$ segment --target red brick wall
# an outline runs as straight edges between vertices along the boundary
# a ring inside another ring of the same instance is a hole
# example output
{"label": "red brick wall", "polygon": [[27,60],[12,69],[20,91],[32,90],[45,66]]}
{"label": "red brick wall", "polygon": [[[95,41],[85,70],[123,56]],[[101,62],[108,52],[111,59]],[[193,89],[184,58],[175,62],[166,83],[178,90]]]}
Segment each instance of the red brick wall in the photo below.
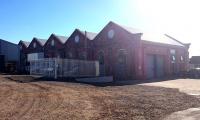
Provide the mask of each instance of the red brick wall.
{"label": "red brick wall", "polygon": [[[44,52],[43,46],[41,46],[39,42],[35,39],[33,39],[30,44],[28,48],[27,47],[27,51],[28,55],[30,53],[35,53]],[[36,43],[37,44],[35,49],[33,46],[33,43]]]}
{"label": "red brick wall", "polygon": [[[142,63],[142,78],[144,79],[146,78],[145,63],[146,58],[145,60],[146,53],[147,54],[161,55],[164,56],[164,61],[165,75],[172,75],[173,68],[172,67],[171,58],[170,49],[174,49],[176,52],[176,59],[175,64],[177,68],[177,72],[187,71],[187,66],[189,55],[188,57],[188,52],[187,48],[183,47],[176,46],[163,44],[155,43],[144,41],[142,41],[141,47],[142,53],[142,57],[140,61],[144,61]],[[183,56],[183,61],[181,61],[181,56]]]}
{"label": "red brick wall", "polygon": [[[73,55],[72,59],[81,59],[80,56],[80,54],[84,52],[85,53],[87,54],[87,60],[91,60],[93,59],[92,52],[92,41],[88,39],[85,38],[85,34],[84,36],[83,34],[78,31],[80,30],[75,30],[72,34],[68,39],[64,46],[65,56],[66,58],[70,58],[69,53],[69,52]],[[79,41],[77,44],[75,41],[75,36],[78,35],[79,37]]]}
{"label": "red brick wall", "polygon": [[[105,75],[113,75],[115,80],[115,78],[117,78],[116,66],[118,58],[119,50],[122,49],[126,50],[127,54],[127,67],[126,78],[123,79],[145,79],[146,77],[145,63],[146,58],[146,54],[149,54],[160,55],[164,57],[164,69],[165,75],[171,75],[172,73],[172,67],[171,60],[170,49],[174,49],[176,52],[176,62],[177,72],[184,71],[186,70],[186,64],[187,66],[189,56],[188,55],[188,50],[186,47],[182,47],[176,46],[157,43],[145,41],[141,40],[141,34],[130,34],[125,30],[114,24],[110,23],[97,35],[97,36],[94,40],[94,56],[94,60],[98,60],[98,53],[102,51],[103,51],[104,55],[105,67]],[[112,39],[108,38],[108,33],[111,29],[115,31],[115,35]],[[183,56],[185,61],[181,61],[181,56]]]}
{"label": "red brick wall", "polygon": [[[64,46],[62,42],[61,44],[61,41],[57,39],[54,35],[51,35],[47,41],[44,46],[44,54],[46,58],[58,58],[56,57],[64,58],[64,51],[62,50]],[[54,40],[54,46],[51,45],[52,40]]]}
{"label": "red brick wall", "polygon": [[[120,49],[124,49],[127,53],[127,68],[126,79],[133,79],[137,76],[135,76],[136,64],[135,64],[137,60],[136,58],[137,56],[137,47],[139,43],[140,34],[134,35],[130,34],[126,31],[122,29],[118,29],[120,28],[111,23],[109,23],[97,36],[94,41],[94,48],[95,46],[94,53],[94,59],[97,60],[98,60],[98,54],[101,50],[102,51],[104,52],[105,66],[106,75],[114,75],[114,78],[118,76],[116,71],[116,67],[118,60],[119,51]],[[115,34],[113,38],[112,39],[108,38],[108,33],[111,29],[115,31]],[[109,51],[110,49],[111,51],[111,52]]]}

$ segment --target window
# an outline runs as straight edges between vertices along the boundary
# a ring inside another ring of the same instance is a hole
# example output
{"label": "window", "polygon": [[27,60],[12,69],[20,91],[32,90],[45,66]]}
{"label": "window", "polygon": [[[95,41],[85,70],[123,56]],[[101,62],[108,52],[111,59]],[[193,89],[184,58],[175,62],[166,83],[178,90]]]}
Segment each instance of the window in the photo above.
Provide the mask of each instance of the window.
{"label": "window", "polygon": [[119,50],[118,63],[120,64],[124,64],[125,66],[127,59],[126,54],[127,54],[125,50]]}
{"label": "window", "polygon": [[172,57],[172,61],[175,61],[176,60],[174,54]]}
{"label": "window", "polygon": [[98,58],[99,62],[100,65],[104,65],[104,53],[103,52],[99,52]]}
{"label": "window", "polygon": [[176,61],[176,50],[174,49],[170,49],[171,62],[171,63],[175,63]]}
{"label": "window", "polygon": [[183,56],[181,56],[181,60],[183,63],[184,60]]}
{"label": "window", "polygon": [[33,46],[35,49],[36,47],[36,43],[34,41]]}
{"label": "window", "polygon": [[53,39],[51,42],[51,46],[54,46],[55,45],[55,41]]}
{"label": "window", "polygon": [[108,38],[111,39],[114,37],[115,33],[113,29],[112,29],[108,31]]}
{"label": "window", "polygon": [[75,42],[78,43],[80,38],[79,37],[77,34],[75,37]]}
{"label": "window", "polygon": [[170,54],[176,54],[176,50],[175,49],[171,49],[170,52]]}
{"label": "window", "polygon": [[73,56],[72,52],[68,52],[68,57],[70,58],[74,57]]}
{"label": "window", "polygon": [[87,53],[86,52],[82,52],[79,54],[79,58],[83,60],[87,59]]}

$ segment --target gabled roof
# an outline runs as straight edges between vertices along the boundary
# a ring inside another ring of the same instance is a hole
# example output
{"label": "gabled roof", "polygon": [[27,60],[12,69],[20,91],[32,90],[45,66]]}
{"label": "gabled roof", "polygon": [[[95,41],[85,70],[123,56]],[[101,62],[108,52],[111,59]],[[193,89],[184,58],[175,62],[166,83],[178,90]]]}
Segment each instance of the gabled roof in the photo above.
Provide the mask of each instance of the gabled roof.
{"label": "gabled roof", "polygon": [[143,33],[142,38],[141,36],[141,40],[153,42],[166,44],[180,46],[184,47],[184,44],[175,40],[176,39],[173,39],[167,35],[166,34],[152,33]]}
{"label": "gabled roof", "polygon": [[18,44],[13,43],[3,39],[0,39],[0,42],[3,42],[9,44],[16,45]]}
{"label": "gabled roof", "polygon": [[27,48],[29,46],[30,42],[24,41],[23,42],[26,46]]}
{"label": "gabled roof", "polygon": [[44,44],[45,44],[47,40],[46,39],[34,38],[42,45],[40,46],[44,46]]}
{"label": "gabled roof", "polygon": [[[92,40],[96,37],[97,33],[91,32],[86,31],[87,38],[90,40]],[[77,30],[84,35],[85,35],[85,31],[82,31],[78,29],[75,30]]]}
{"label": "gabled roof", "polygon": [[144,33],[142,31],[142,30],[134,28],[129,27],[122,25],[120,25],[111,21],[110,23],[115,25],[123,29],[132,34]]}
{"label": "gabled roof", "polygon": [[158,33],[148,32],[141,30],[129,27],[128,27],[121,25],[115,23],[111,21],[110,23],[115,25],[123,29],[132,34],[136,34],[140,33],[142,34],[141,39],[142,40],[144,41],[148,41],[153,42],[166,44],[180,46],[185,47],[185,44],[166,34],[162,34]]}
{"label": "gabled roof", "polygon": [[60,42],[64,44],[68,39],[68,37],[59,35],[52,34],[57,38],[59,38],[57,39],[61,41]]}
{"label": "gabled roof", "polygon": [[30,43],[30,42],[25,41],[21,40],[20,40],[19,44],[20,42],[26,46],[24,47],[28,47]]}

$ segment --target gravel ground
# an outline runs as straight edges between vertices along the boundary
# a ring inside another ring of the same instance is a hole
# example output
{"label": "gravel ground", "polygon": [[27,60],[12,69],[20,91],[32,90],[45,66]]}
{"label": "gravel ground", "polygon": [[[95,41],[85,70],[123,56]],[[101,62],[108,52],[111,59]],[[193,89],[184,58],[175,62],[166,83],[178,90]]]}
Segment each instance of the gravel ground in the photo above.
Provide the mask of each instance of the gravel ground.
{"label": "gravel ground", "polygon": [[[200,99],[200,80],[198,79],[174,79],[176,80],[171,80],[159,82],[149,83],[142,84],[142,85],[155,86],[169,88],[175,88],[179,89],[179,91],[183,92],[189,95],[191,95],[199,99]],[[190,108],[186,110],[176,112],[171,114],[172,115],[167,116],[165,120],[199,120],[200,116],[200,108],[196,107],[192,108]]]}
{"label": "gravel ground", "polygon": [[200,101],[198,98],[182,93],[177,89],[159,87],[138,85],[114,86],[100,87],[89,85],[77,83],[49,82],[40,82],[20,83],[9,80],[0,76],[0,120],[36,120],[34,119],[50,120],[61,119],[59,120],[74,119],[88,120],[103,119],[108,120],[112,119],[117,120],[117,119],[122,120],[126,119],[139,120],[158,120],[164,118],[172,113],[179,111],[184,110],[195,107],[200,107]]}

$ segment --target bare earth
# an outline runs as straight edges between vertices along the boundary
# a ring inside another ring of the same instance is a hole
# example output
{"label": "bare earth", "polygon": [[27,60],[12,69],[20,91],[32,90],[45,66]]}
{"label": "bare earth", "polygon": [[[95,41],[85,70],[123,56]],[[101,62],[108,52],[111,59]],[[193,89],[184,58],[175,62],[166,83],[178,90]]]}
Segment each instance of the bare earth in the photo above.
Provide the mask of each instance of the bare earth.
{"label": "bare earth", "polygon": [[[141,84],[143,85],[152,86],[156,86],[170,88],[175,88],[179,89],[179,91],[183,92],[189,95],[191,95],[197,98],[200,98],[200,80],[196,79],[175,79],[177,80],[172,80],[159,82],[149,83]],[[195,108],[191,108],[181,111],[175,112],[165,118],[165,120],[199,120],[200,118],[200,107],[193,107]]]}
{"label": "bare earth", "polygon": [[47,120],[60,120],[73,119],[88,120],[103,119],[108,120],[112,119],[127,120],[131,119],[136,120],[157,120],[166,118],[169,115],[175,112],[185,110],[190,108],[194,108],[200,107],[200,99],[194,96],[191,96],[181,92],[177,89],[158,87],[142,85],[111,86],[104,87],[100,87],[89,85],[77,83],[49,82],[39,82],[21,83],[15,82],[1,76],[0,77],[0,120],[34,120],[38,119]]}

